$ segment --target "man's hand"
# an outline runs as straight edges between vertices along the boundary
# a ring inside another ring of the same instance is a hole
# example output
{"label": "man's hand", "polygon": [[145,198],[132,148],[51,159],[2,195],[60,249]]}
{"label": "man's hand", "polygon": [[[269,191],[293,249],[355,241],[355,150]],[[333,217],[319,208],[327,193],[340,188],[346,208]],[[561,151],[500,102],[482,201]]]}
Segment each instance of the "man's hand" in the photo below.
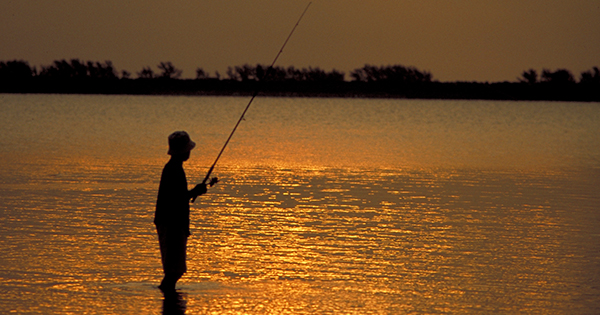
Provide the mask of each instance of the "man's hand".
{"label": "man's hand", "polygon": [[206,184],[198,184],[191,190],[194,199],[198,196],[205,194],[207,192],[207,188]]}
{"label": "man's hand", "polygon": [[[192,196],[192,203],[195,202],[196,198],[201,195],[205,194],[207,191],[207,185],[202,183],[195,186],[190,192]],[[219,178],[215,177],[213,178],[212,178],[209,184],[211,187],[220,181],[217,179]]]}

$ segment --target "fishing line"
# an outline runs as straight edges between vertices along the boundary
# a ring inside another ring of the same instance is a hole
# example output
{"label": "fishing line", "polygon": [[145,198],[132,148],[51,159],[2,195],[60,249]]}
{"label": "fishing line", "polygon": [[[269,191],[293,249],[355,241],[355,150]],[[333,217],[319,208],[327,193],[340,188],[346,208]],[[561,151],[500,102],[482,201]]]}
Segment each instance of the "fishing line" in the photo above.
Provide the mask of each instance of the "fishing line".
{"label": "fishing line", "polygon": [[[245,115],[253,101],[260,91],[260,88],[267,78],[269,74],[272,70],[275,64],[303,17],[312,3],[310,1],[299,18],[281,47],[279,51],[271,64],[267,69],[263,77],[259,79],[259,85],[253,94],[250,100],[226,141],[206,175],[201,184],[206,184],[216,165],[218,161],[239,125],[244,118]],[[211,179],[209,185],[212,186],[219,180],[216,177]],[[195,196],[192,200],[193,203],[195,201],[196,197]]]}

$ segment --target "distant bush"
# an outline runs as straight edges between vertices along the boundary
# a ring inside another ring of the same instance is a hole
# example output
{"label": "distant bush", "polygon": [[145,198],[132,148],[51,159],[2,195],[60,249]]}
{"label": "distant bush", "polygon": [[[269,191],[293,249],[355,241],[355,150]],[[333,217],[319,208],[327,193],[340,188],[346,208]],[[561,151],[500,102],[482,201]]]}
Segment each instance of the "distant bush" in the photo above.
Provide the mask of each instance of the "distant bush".
{"label": "distant bush", "polygon": [[580,81],[579,82],[583,84],[590,85],[600,85],[600,70],[597,66],[592,69],[581,73]]}
{"label": "distant bush", "polygon": [[577,82],[573,74],[567,69],[560,69],[553,71],[546,69],[544,69],[539,77],[537,71],[533,69],[528,70],[523,72],[517,80],[521,83],[533,84],[537,84],[566,85],[577,83],[588,85],[593,84],[600,84],[600,69],[597,67],[593,67],[592,69],[581,73],[579,82]]}
{"label": "distant bush", "polygon": [[313,67],[298,69],[292,66],[285,68],[276,66],[269,69],[269,66],[257,64],[256,67],[246,64],[241,66],[229,67],[227,71],[228,80],[241,81],[257,81],[264,80],[278,82],[288,81],[307,82],[339,82],[344,81],[345,74],[334,69],[330,72],[323,70],[318,67],[312,68]]}
{"label": "distant bush", "polygon": [[354,81],[363,82],[383,82],[406,83],[415,83],[430,82],[432,81],[432,77],[431,73],[425,71],[421,71],[413,67],[406,67],[401,65],[383,66],[378,67],[367,64],[362,68],[352,71],[350,75]]}
{"label": "distant bush", "polygon": [[565,69],[561,69],[554,71],[555,72],[545,69],[544,69],[541,76],[541,82],[547,83],[558,84],[570,84],[575,83],[575,79],[570,71]]}
{"label": "distant bush", "polygon": [[19,80],[28,79],[32,77],[35,73],[35,69],[33,69],[29,66],[28,62],[20,60],[15,60],[11,61],[0,61],[0,80]]}
{"label": "distant bush", "polygon": [[59,79],[83,79],[87,78],[98,79],[116,79],[117,77],[116,72],[111,61],[106,61],[103,63],[90,61],[84,62],[78,59],[73,59],[68,61],[64,60],[56,61],[51,65],[47,66],[42,66],[41,70],[38,76]]}

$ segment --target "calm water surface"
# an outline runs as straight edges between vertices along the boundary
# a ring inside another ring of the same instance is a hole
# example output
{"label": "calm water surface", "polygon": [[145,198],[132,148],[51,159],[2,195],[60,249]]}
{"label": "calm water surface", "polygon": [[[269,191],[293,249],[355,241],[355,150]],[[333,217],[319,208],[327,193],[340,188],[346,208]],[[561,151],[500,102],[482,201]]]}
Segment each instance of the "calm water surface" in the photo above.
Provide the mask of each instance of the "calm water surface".
{"label": "calm water surface", "polygon": [[198,144],[185,166],[190,184],[201,181],[249,99],[232,97],[88,96],[66,95],[0,95],[0,310],[22,314],[141,314],[182,313],[299,314],[506,313],[600,314],[600,103],[590,103],[267,98],[257,98],[214,171],[222,181],[192,206],[192,231],[188,251],[188,272],[178,285],[178,295],[164,297],[156,287],[162,277],[157,239],[152,221],[160,171],[168,158],[166,137],[174,130],[187,130]]}

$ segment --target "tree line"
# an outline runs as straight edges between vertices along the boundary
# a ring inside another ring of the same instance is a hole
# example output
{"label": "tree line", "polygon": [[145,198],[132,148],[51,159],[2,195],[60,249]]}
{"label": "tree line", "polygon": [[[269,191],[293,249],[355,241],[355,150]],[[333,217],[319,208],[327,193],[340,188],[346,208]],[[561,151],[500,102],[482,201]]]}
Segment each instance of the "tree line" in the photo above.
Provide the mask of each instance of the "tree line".
{"label": "tree line", "polygon": [[[23,79],[35,77],[62,79],[130,79],[132,74],[124,69],[119,75],[111,61],[98,62],[73,59],[69,60],[58,60],[49,65],[43,66],[39,69],[35,66],[31,67],[27,61],[18,60],[6,61],[0,61],[0,79]],[[223,79],[218,70],[213,77],[201,68],[196,69],[196,80],[209,79],[241,81],[258,81],[266,77],[270,81],[345,81],[345,73],[334,69],[328,72],[318,67],[313,67],[298,69],[292,66],[286,68],[277,66],[270,68],[264,65],[258,64],[256,66],[245,64],[240,66],[229,67]],[[370,65],[366,65],[362,68],[354,70],[349,75],[355,81],[367,82],[382,81],[427,82],[433,80],[430,72],[422,72],[413,67],[406,67],[399,65],[378,67]],[[160,72],[156,72],[150,67],[145,67],[137,73],[137,79],[181,79],[182,71],[169,62],[160,62],[157,66]]]}
{"label": "tree line", "polygon": [[348,96],[385,97],[529,99],[587,100],[600,101],[600,89],[600,71],[598,67],[582,72],[577,79],[568,69],[551,70],[543,69],[540,74],[534,69],[524,70],[515,82],[482,83],[478,82],[436,82],[430,72],[400,65],[375,66],[367,64],[361,68],[350,71],[348,81],[345,73],[337,70],[326,71],[318,67],[301,68],[276,66],[271,68],[260,64],[229,67],[223,77],[218,71],[212,75],[200,68],[196,69],[195,79],[181,79],[182,71],[169,62],[161,62],[157,65],[158,71],[144,66],[135,79],[131,73],[125,70],[118,72],[111,61],[84,61],[77,59],[66,60],[62,59],[38,68],[22,60],[0,61],[0,92],[63,93],[178,94],[249,94],[255,89],[258,82],[264,83],[261,87],[265,94],[284,95]]}
{"label": "tree line", "polygon": [[578,82],[570,71],[565,69],[560,69],[555,71],[551,71],[545,68],[539,76],[535,69],[531,69],[524,71],[518,79],[518,82],[530,84],[544,83],[563,84],[572,84],[576,83],[587,84],[600,84],[600,69],[596,67],[591,68],[593,69],[582,72]]}
{"label": "tree line", "polygon": [[[0,79],[22,79],[36,77],[44,77],[60,79],[78,78],[101,79],[131,79],[131,73],[123,69],[119,74],[111,61],[84,61],[77,59],[72,59],[68,61],[63,59],[41,67],[30,66],[28,62],[22,60],[0,61]],[[433,81],[433,75],[427,71],[422,71],[414,67],[407,67],[400,65],[376,66],[367,64],[363,67],[349,72],[351,81],[362,82],[384,82],[391,81],[412,83]],[[598,67],[593,67],[592,69],[582,72],[578,81],[569,70],[561,69],[553,71],[544,68],[540,74],[534,69],[526,70],[517,78],[517,82],[530,84],[543,83],[600,83],[600,71]],[[334,69],[328,72],[317,67],[298,69],[292,66],[287,68],[276,66],[269,70],[268,80],[273,81],[345,81],[345,73]],[[260,64],[254,66],[245,64],[240,66],[228,67],[225,78],[222,78],[218,70],[213,77],[201,68],[196,69],[196,79],[209,79],[243,81],[257,81],[266,76],[268,67]],[[160,72],[156,72],[150,67],[145,67],[137,73],[137,79],[180,79],[183,71],[177,68],[170,62],[160,62],[157,66]]]}

